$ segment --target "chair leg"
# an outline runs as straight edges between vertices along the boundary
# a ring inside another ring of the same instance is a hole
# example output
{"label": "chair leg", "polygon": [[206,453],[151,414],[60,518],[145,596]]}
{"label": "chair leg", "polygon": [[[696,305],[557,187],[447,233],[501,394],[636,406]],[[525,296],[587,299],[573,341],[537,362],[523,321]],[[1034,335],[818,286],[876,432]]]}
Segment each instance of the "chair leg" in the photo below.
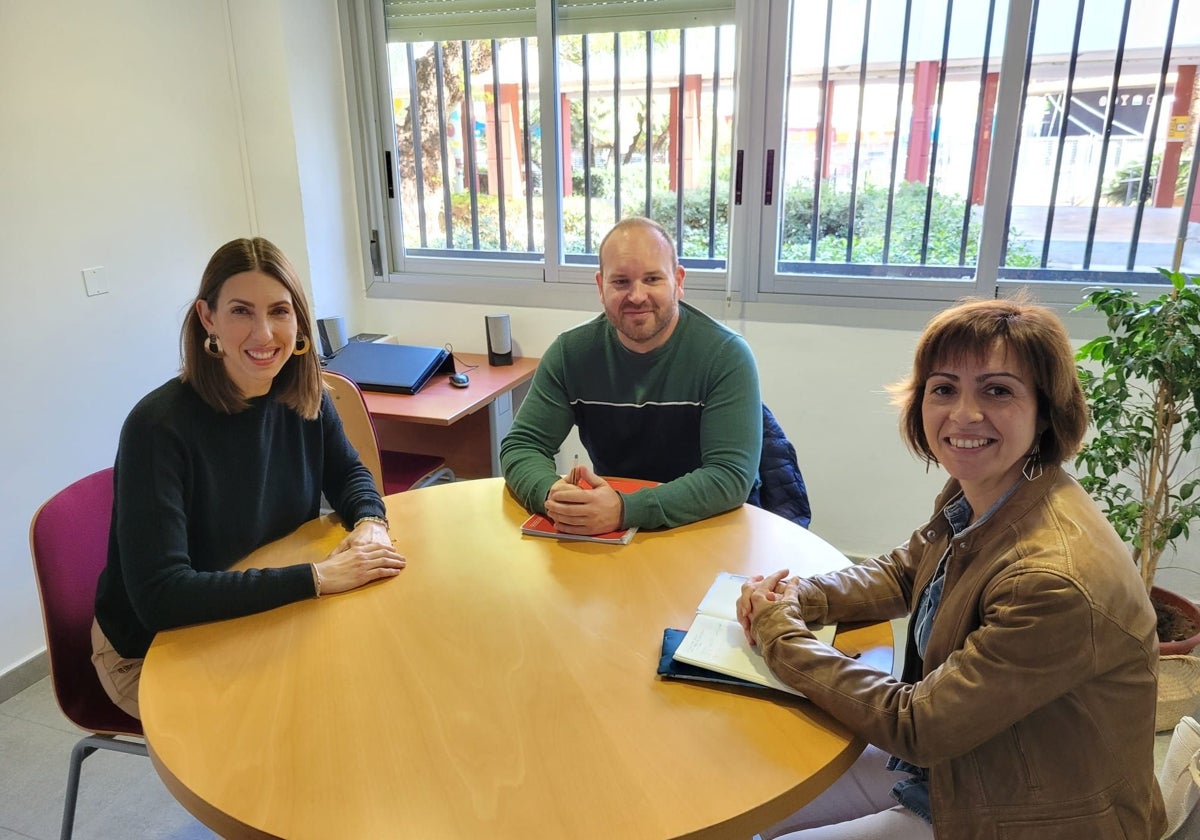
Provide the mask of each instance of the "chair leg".
{"label": "chair leg", "polygon": [[458,480],[453,471],[447,467],[443,467],[426,476],[414,483],[411,489],[415,489],[445,483],[452,483]]}
{"label": "chair leg", "polygon": [[78,741],[73,748],[71,754],[60,836],[60,840],[72,840],[79,785],[83,761],[98,749],[105,749],[137,755],[148,756],[147,746],[141,742],[118,740],[112,736],[98,735],[88,735]]}

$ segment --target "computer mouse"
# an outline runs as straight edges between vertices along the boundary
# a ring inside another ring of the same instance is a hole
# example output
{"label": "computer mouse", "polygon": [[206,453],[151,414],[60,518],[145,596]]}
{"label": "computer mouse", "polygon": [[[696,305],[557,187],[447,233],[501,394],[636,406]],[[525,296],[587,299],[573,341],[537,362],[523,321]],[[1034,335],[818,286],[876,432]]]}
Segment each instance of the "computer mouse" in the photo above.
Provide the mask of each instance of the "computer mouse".
{"label": "computer mouse", "polygon": [[469,377],[464,373],[455,373],[449,376],[449,381],[451,385],[460,388],[466,388],[469,384]]}

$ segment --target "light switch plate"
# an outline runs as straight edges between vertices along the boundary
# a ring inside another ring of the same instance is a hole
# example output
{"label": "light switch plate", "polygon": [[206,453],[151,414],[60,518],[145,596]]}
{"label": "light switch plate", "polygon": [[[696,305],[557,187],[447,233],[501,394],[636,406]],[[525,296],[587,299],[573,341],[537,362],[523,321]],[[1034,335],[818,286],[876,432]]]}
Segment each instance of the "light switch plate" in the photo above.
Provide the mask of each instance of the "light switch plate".
{"label": "light switch plate", "polygon": [[109,293],[108,283],[102,266],[98,267],[86,268],[82,270],[87,296],[97,296]]}

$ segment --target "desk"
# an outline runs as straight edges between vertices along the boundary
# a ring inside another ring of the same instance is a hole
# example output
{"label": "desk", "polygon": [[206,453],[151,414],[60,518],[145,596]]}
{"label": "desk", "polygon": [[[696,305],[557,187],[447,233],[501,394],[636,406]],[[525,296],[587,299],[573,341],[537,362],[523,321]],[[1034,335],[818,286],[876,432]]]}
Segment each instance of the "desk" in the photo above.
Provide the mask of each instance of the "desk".
{"label": "desk", "polygon": [[[686,627],[717,571],[770,572],[784,557],[804,555],[825,567],[846,562],[825,543],[784,519],[749,506],[672,531],[639,533],[626,547],[553,540],[520,535],[524,513],[497,478],[428,487],[387,498],[388,516],[409,565],[398,577],[351,592],[292,604],[266,613],[158,633],[145,662],[139,702],[152,761],[169,789],[192,813],[226,838],[409,838],[659,840],[684,837],[745,839],[809,801],[854,761],[864,745],[837,722],[805,701],[771,691],[725,689],[656,678],[663,627]],[[240,567],[279,565],[322,558],[345,532],[328,519],[318,519],[246,559]],[[890,627],[877,624],[841,630],[837,645],[886,670],[892,666]]]}
{"label": "desk", "polygon": [[533,377],[539,358],[515,357],[512,365],[491,367],[486,354],[455,353],[457,370],[468,373],[470,384],[466,389],[449,385],[448,376],[435,376],[415,395],[363,391],[367,406],[373,418],[382,448],[443,456],[459,479],[479,478],[500,475],[499,443],[511,425],[513,417],[512,391]]}

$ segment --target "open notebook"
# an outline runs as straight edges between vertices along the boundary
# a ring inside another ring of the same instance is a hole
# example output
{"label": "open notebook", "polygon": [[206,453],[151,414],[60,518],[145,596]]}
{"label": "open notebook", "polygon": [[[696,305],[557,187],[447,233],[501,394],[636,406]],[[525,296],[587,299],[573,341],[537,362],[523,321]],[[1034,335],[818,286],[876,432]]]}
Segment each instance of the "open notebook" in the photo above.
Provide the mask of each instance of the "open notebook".
{"label": "open notebook", "polygon": [[[755,684],[802,696],[801,692],[780,681],[769,669],[759,651],[748,642],[737,618],[735,605],[747,576],[720,572],[699,605],[691,627],[680,641],[673,654],[673,660]],[[810,627],[817,639],[827,644],[832,644],[837,625]],[[667,676],[689,678],[683,674]]]}

